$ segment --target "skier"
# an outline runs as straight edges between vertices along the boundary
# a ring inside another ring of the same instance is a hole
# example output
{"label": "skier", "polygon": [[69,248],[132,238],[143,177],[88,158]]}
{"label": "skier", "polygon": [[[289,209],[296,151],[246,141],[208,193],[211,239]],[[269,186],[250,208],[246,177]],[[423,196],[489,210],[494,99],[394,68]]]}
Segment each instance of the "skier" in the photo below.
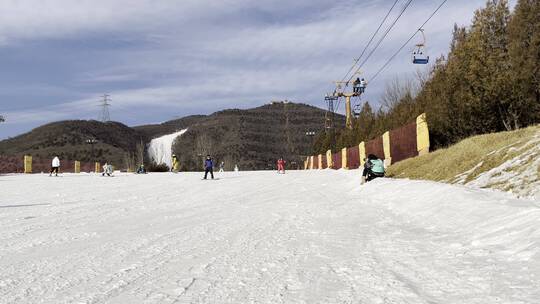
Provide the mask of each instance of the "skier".
{"label": "skier", "polygon": [[285,174],[285,166],[286,162],[281,156],[277,162],[277,165],[278,173],[283,174]]}
{"label": "skier", "polygon": [[106,176],[112,176],[113,172],[113,166],[109,164],[106,162],[102,168],[103,168],[103,171],[102,176],[108,175]]}
{"label": "skier", "polygon": [[145,168],[144,165],[145,164],[141,164],[137,170],[136,173],[139,174],[145,174],[147,173]]}
{"label": "skier", "polygon": [[180,164],[178,159],[176,155],[174,153],[172,156],[172,166],[171,171],[175,173],[178,173],[179,171],[179,166]]}
{"label": "skier", "polygon": [[364,168],[362,176],[362,181],[361,183],[363,184],[372,180],[376,178],[383,177],[385,176],[385,173],[384,162],[375,155],[373,154],[369,154],[364,166]]}
{"label": "skier", "polygon": [[367,86],[367,81],[363,78],[362,78],[359,85],[359,89],[360,93],[364,93]]}
{"label": "skier", "polygon": [[213,168],[213,161],[209,154],[208,156],[207,154],[204,164],[205,173],[204,178],[206,181],[208,173],[210,173],[211,174],[211,178],[214,179]]}
{"label": "skier", "polygon": [[55,176],[58,176],[60,165],[60,161],[58,156],[55,156],[52,161],[52,163],[50,172],[49,176],[52,176],[53,172],[55,173]]}
{"label": "skier", "polygon": [[219,172],[224,172],[224,164],[223,160],[220,164],[219,168]]}
{"label": "skier", "polygon": [[356,93],[360,92],[360,86],[361,82],[359,78],[357,78],[353,83],[353,92]]}

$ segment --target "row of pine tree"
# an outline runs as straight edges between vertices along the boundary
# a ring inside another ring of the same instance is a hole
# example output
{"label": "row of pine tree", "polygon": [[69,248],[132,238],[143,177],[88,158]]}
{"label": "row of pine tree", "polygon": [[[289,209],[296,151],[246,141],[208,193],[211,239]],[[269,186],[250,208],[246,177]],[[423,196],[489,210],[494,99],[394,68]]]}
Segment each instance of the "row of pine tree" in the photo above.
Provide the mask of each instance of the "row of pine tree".
{"label": "row of pine tree", "polygon": [[431,139],[433,148],[446,146],[473,135],[517,129],[540,122],[540,0],[519,0],[513,12],[509,10],[508,0],[488,0],[486,6],[476,12],[471,26],[467,28],[455,25],[449,55],[438,58],[428,74],[418,77],[419,87],[416,91],[412,85],[390,86],[390,94],[400,97],[393,101],[388,98],[383,98],[382,107],[375,112],[368,103],[364,104],[352,130],[331,130],[317,137],[314,144],[314,153],[323,153],[329,149],[336,151],[344,147],[352,146],[380,135],[386,131],[399,127],[414,120],[418,114],[427,113]]}

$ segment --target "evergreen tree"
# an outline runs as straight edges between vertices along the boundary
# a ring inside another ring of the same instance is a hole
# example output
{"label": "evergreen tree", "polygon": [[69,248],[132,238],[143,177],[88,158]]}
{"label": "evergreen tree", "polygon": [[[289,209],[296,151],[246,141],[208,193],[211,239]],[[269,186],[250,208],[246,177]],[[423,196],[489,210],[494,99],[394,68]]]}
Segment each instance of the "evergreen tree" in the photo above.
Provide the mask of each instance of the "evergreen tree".
{"label": "evergreen tree", "polygon": [[512,109],[514,127],[518,127],[540,121],[540,2],[536,0],[519,0],[514,13],[509,24],[509,53],[511,70],[510,73],[510,80],[512,83],[512,95],[514,98],[514,106]]}
{"label": "evergreen tree", "polygon": [[509,82],[508,36],[507,32],[510,15],[507,0],[489,0],[485,8],[476,12],[468,42],[468,48],[470,59],[468,68],[465,72],[465,79],[470,87],[469,97],[473,115],[471,122],[475,122],[472,129],[473,134],[498,131],[504,128],[511,129],[508,123],[512,101]]}

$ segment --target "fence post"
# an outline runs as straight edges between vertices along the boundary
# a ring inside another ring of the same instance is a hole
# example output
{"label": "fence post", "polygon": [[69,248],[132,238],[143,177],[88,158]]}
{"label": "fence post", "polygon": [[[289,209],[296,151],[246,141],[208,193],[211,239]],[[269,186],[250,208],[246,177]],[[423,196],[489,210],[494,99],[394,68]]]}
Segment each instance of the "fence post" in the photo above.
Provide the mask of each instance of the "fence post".
{"label": "fence post", "polygon": [[25,155],[24,158],[24,172],[25,174],[29,174],[32,173],[32,156],[28,155]]}
{"label": "fence post", "polygon": [[360,164],[360,168],[363,168],[365,163],[366,155],[366,151],[365,142],[361,142],[359,145],[359,150]]}
{"label": "fence post", "polygon": [[383,144],[384,156],[384,160],[385,166],[390,166],[392,163],[391,153],[390,132],[388,131],[383,134]]}
{"label": "fence post", "polygon": [[314,168],[314,157],[312,156],[310,156],[310,170],[313,170]]}
{"label": "fence post", "polygon": [[326,153],[327,164],[327,168],[329,169],[333,168],[333,164],[332,151],[330,150],[329,149]]}
{"label": "fence post", "polygon": [[318,169],[324,169],[323,166],[323,157],[322,159],[323,155],[321,154],[319,154],[318,159]]}
{"label": "fence post", "polygon": [[101,171],[101,166],[99,162],[95,162],[95,173],[100,173]]}
{"label": "fence post", "polygon": [[308,168],[308,160],[307,157],[305,161],[304,159],[304,170],[307,170]]}
{"label": "fence post", "polygon": [[74,164],[74,173],[80,173],[80,161],[75,161]]}
{"label": "fence post", "polygon": [[342,169],[348,169],[347,163],[348,165],[347,158],[347,148],[343,148],[342,151]]}
{"label": "fence post", "polygon": [[418,155],[424,155],[429,153],[430,144],[428,124],[427,123],[426,113],[423,113],[417,117],[416,121],[417,145]]}

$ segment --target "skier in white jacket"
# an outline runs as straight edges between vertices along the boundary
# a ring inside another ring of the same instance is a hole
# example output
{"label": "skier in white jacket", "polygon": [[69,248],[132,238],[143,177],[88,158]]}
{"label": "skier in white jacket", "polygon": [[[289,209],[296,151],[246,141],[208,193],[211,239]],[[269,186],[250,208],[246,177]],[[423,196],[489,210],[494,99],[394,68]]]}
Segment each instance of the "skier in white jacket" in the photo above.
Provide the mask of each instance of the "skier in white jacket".
{"label": "skier in white jacket", "polygon": [[53,171],[54,172],[56,177],[57,176],[58,176],[60,165],[60,161],[58,156],[55,156],[52,161],[51,169],[50,171],[50,175],[48,176],[52,176]]}
{"label": "skier in white jacket", "polygon": [[106,176],[112,176],[113,172],[113,166],[110,164],[108,164],[107,161],[103,167],[103,171],[102,176],[108,175]]}

